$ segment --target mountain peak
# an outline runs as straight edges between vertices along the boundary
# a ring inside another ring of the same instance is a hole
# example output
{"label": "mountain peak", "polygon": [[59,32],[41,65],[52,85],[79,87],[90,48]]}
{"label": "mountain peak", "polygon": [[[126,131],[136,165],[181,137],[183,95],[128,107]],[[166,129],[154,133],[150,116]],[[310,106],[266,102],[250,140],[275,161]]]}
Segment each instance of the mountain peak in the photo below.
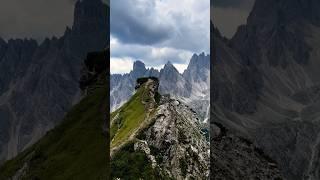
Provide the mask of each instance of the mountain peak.
{"label": "mountain peak", "polygon": [[[254,5],[253,9],[248,18],[246,25],[239,27],[236,33],[231,40],[229,45],[237,50],[242,57],[242,63],[247,64],[256,64],[267,63],[273,66],[279,66],[285,68],[294,61],[299,64],[308,64],[311,54],[310,55],[312,49],[307,42],[305,37],[309,32],[306,26],[311,25],[320,26],[320,1],[316,0],[307,0],[303,1],[299,0],[271,0],[267,1],[261,0],[257,0]],[[291,57],[288,57],[289,53]]]}
{"label": "mountain peak", "polygon": [[170,73],[168,72],[174,73],[172,72],[180,74],[179,72],[173,64],[169,61],[165,64],[165,65],[163,69],[162,68],[160,72],[163,72],[161,71],[165,72]]}
{"label": "mountain peak", "polygon": [[191,58],[192,59],[190,60],[195,59],[199,56],[198,55],[197,53],[194,53]]}
{"label": "mountain peak", "polygon": [[209,55],[207,55],[203,52],[199,54],[199,55],[195,53],[190,60],[190,62],[188,66],[188,69],[195,67],[193,66],[198,66],[202,68],[206,68],[210,67],[210,60]]}
{"label": "mountain peak", "polygon": [[204,53],[206,52],[202,52],[198,54],[196,53],[195,52],[191,58],[191,60],[194,59],[203,58],[207,56],[209,56]]}
{"label": "mountain peak", "polygon": [[74,19],[73,30],[79,33],[85,33],[98,31],[102,29],[108,29],[107,25],[108,23],[108,17],[107,13],[108,9],[106,5],[100,0],[78,0],[75,6],[74,17]]}
{"label": "mountain peak", "polygon": [[305,1],[297,0],[271,0],[267,1],[263,0],[257,0],[250,15],[248,19],[248,23],[255,23],[264,24],[285,23],[289,23],[297,21],[304,20],[310,22],[310,23],[320,25],[320,1],[316,0],[303,0]]}
{"label": "mountain peak", "polygon": [[140,61],[135,61],[133,65],[133,68],[131,72],[130,71],[130,75],[134,80],[138,78],[143,77],[147,70],[144,63]]}
{"label": "mountain peak", "polygon": [[146,69],[145,65],[142,61],[138,60],[134,62],[133,67],[133,71],[140,70],[141,70],[145,71]]}
{"label": "mountain peak", "polygon": [[164,68],[167,67],[174,67],[171,61],[169,61],[165,64]]}

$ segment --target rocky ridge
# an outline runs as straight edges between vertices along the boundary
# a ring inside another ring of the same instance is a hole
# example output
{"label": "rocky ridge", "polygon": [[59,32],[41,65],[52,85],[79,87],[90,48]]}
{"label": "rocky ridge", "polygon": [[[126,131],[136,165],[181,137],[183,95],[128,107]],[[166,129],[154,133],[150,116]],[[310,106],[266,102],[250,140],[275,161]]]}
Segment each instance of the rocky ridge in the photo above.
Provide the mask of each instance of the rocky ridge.
{"label": "rocky ridge", "polygon": [[[145,153],[151,163],[153,168],[158,170],[162,176],[178,179],[188,179],[192,178],[199,179],[209,179],[209,155],[210,149],[209,144],[202,130],[200,120],[196,113],[180,101],[172,99],[168,96],[162,96],[158,101],[155,99],[149,101],[149,104],[153,104],[152,108],[148,107],[145,111],[151,112],[144,117],[146,118],[134,135],[132,139],[134,150]],[[158,89],[158,83],[149,79],[141,88],[152,87],[151,92]],[[121,116],[116,115],[112,117],[117,118]],[[151,99],[155,96],[150,95]],[[120,107],[120,112],[124,112],[123,111]]]}

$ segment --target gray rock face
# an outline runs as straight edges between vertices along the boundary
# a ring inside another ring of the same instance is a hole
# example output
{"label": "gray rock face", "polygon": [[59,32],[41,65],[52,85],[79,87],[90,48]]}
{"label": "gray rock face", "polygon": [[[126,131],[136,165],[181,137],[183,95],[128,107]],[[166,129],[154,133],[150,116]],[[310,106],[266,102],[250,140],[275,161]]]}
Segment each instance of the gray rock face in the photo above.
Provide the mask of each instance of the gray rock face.
{"label": "gray rock face", "polygon": [[234,37],[230,41],[220,38],[216,32],[215,43],[217,58],[214,67],[212,89],[213,107],[211,117],[225,125],[229,129],[239,135],[249,138],[269,156],[277,161],[282,175],[288,179],[319,179],[319,159],[318,155],[319,143],[318,137],[319,133],[319,107],[318,91],[320,79],[319,69],[320,33],[318,21],[318,1],[309,0],[305,1],[293,0],[269,1],[257,0],[255,5],[248,19],[248,24],[240,27]]}
{"label": "gray rock face", "polygon": [[[210,56],[203,53],[202,53],[198,55],[194,54],[191,59],[187,69],[186,70],[183,74],[183,75],[190,83],[194,83],[194,85],[198,85],[201,86],[198,88],[203,89],[207,89],[207,85],[208,85],[210,80],[209,76],[210,72]],[[203,85],[205,87],[201,88]],[[201,84],[201,83],[205,83],[206,84]]]}
{"label": "gray rock face", "polygon": [[152,147],[153,152],[149,154],[151,162],[154,161],[155,166],[159,167],[167,176],[176,178],[177,179],[209,179],[210,154],[209,156],[210,149],[209,144],[202,132],[199,119],[195,113],[187,106],[176,100],[171,99],[169,100],[163,100],[161,105],[157,108],[156,113],[152,116],[153,120],[153,124],[144,132],[146,146]]}
{"label": "gray rock face", "polygon": [[147,70],[144,63],[140,61],[136,61],[135,63],[134,61],[133,69],[131,75],[133,79],[138,79],[136,78],[143,77],[147,72]]}
{"label": "gray rock face", "polygon": [[211,127],[211,160],[210,172],[211,174],[211,179],[283,179],[278,168],[277,169],[277,164],[264,154],[261,150],[257,148],[249,141],[243,138],[237,136],[233,134],[220,124],[215,123]]}
{"label": "gray rock face", "polygon": [[22,40],[16,39],[18,40],[10,40],[7,42],[1,41],[0,44],[0,64],[1,62],[0,71],[0,93],[2,93],[8,90],[11,82],[11,80],[21,78],[26,72],[28,66],[29,66],[38,45],[36,41],[34,40]]}
{"label": "gray rock face", "polygon": [[110,96],[111,94],[110,104],[112,112],[130,98],[134,91],[134,85],[137,78],[142,77],[148,77],[152,76],[160,78],[160,82],[159,91],[163,94],[169,94],[176,98],[178,98],[198,112],[202,119],[206,121],[209,117],[210,97],[209,93],[210,91],[210,86],[209,88],[210,80],[209,76],[210,72],[210,56],[203,53],[198,55],[194,54],[186,70],[183,74],[180,74],[176,68],[169,62],[159,71],[152,68],[146,69],[144,64],[140,61],[135,61],[133,69],[130,73],[122,75],[115,74],[111,76],[111,81],[110,85],[111,89]]}
{"label": "gray rock face", "polygon": [[171,62],[168,62],[160,72],[160,78],[159,76],[160,81],[160,85],[159,89],[161,93],[165,94],[165,93],[173,95],[179,97],[190,97],[191,95],[192,89],[190,82],[189,82],[185,79],[184,78],[173,65]]}
{"label": "gray rock face", "polygon": [[291,122],[292,123],[287,123],[281,124],[264,128],[258,129],[256,133],[256,142],[266,153],[271,155],[273,159],[279,163],[279,167],[281,167],[285,177],[288,179],[317,179],[319,176],[319,165],[318,167],[320,146],[319,125],[305,122],[301,123]]}
{"label": "gray rock face", "polygon": [[1,116],[6,118],[0,120],[6,125],[0,127],[0,131],[5,134],[0,140],[0,162],[13,157],[26,148],[35,142],[58,123],[73,104],[77,102],[80,98],[80,93],[79,84],[81,63],[87,53],[93,51],[101,50],[107,46],[108,32],[107,33],[108,21],[107,15],[108,7],[98,0],[92,2],[88,0],[77,1],[75,12],[73,29],[67,28],[64,35],[59,38],[46,39],[43,43],[39,44],[33,40],[9,40],[7,43],[0,39],[0,66],[1,70],[0,87],[0,108]]}
{"label": "gray rock face", "polygon": [[236,112],[240,114],[247,113],[251,113],[255,111],[257,107],[256,102],[261,89],[263,86],[263,81],[261,75],[257,70],[255,66],[251,65],[247,65],[241,62],[242,57],[233,49],[226,44],[221,37],[217,35],[214,39],[216,55],[217,59],[213,64],[214,68],[212,75],[212,96],[213,102],[224,109]]}

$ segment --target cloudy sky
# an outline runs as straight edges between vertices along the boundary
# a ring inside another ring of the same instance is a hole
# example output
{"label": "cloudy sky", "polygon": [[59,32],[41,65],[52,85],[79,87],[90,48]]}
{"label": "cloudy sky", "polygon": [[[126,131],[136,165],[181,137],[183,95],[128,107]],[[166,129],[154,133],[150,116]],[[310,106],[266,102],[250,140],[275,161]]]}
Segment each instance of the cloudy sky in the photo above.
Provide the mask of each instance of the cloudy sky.
{"label": "cloudy sky", "polygon": [[[77,0],[0,0],[0,13],[1,11],[0,20],[0,37],[7,40],[11,38],[31,38],[36,39],[40,41],[47,37],[51,37],[54,36],[58,37],[62,36],[67,26],[71,27],[73,22],[74,6]],[[103,0],[105,3],[109,0]]]}
{"label": "cloudy sky", "polygon": [[215,25],[220,31],[223,35],[229,38],[233,36],[236,31],[238,26],[246,23],[246,20],[253,6],[254,2],[254,0],[211,0],[211,5],[213,5],[213,7],[211,10]]}
{"label": "cloudy sky", "polygon": [[210,0],[157,0],[110,0],[111,12],[111,40],[110,44],[111,50],[111,73],[124,73],[128,72],[132,69],[132,65],[135,60],[141,60],[149,67],[161,68],[167,61],[171,61],[181,73],[185,69],[193,53],[209,52],[210,26],[209,22],[210,14]]}
{"label": "cloudy sky", "polygon": [[67,25],[71,26],[73,18],[73,12],[75,0],[0,0],[0,10],[1,14],[0,19],[0,37],[5,39],[16,38],[32,38],[40,40],[46,37],[57,36],[61,36],[64,32]]}

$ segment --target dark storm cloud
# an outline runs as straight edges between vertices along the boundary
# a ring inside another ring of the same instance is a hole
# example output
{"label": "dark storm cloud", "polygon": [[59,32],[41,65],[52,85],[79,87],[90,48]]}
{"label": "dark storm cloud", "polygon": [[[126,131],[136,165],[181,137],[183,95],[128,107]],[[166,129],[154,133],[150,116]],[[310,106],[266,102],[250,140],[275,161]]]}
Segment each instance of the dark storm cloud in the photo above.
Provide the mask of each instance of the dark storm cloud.
{"label": "dark storm cloud", "polygon": [[111,2],[111,35],[124,44],[131,44],[150,45],[160,47],[169,47],[197,52],[204,51],[208,51],[209,27],[209,1],[205,0],[198,1],[192,0],[186,0],[181,5],[181,1],[175,0],[129,0],[115,0]]}
{"label": "dark storm cloud", "polygon": [[110,44],[111,50],[111,68],[112,73],[118,73],[129,72],[132,67],[133,61],[139,59],[145,62],[148,67],[159,67],[164,65],[167,61],[171,61],[181,72],[186,68],[193,53],[209,52],[210,22],[209,12],[210,8],[209,0],[128,0],[114,0],[110,2],[111,10],[111,40]]}
{"label": "dark storm cloud", "polygon": [[171,33],[170,29],[173,29],[167,24],[163,23],[159,21],[155,18],[154,1],[145,1],[139,4],[136,4],[136,1],[118,0],[112,2],[111,7],[111,32],[113,36],[114,36],[122,42],[127,43],[133,43],[150,45],[161,42],[169,38]]}
{"label": "dark storm cloud", "polygon": [[254,4],[255,0],[211,0],[211,19],[213,19],[215,25],[220,31],[223,35],[229,38],[231,38],[234,34],[239,26],[246,23],[247,18]]}
{"label": "dark storm cloud", "polygon": [[254,1],[255,0],[211,0],[211,5],[215,6],[213,7],[222,8],[235,8],[239,9],[237,8],[246,9],[251,8],[251,6]]}
{"label": "dark storm cloud", "polygon": [[14,38],[34,38],[40,40],[46,37],[61,36],[66,28],[67,25],[70,26],[72,25],[73,16],[74,4],[76,0],[0,0],[0,10],[1,14],[0,19],[0,37],[7,39]]}

